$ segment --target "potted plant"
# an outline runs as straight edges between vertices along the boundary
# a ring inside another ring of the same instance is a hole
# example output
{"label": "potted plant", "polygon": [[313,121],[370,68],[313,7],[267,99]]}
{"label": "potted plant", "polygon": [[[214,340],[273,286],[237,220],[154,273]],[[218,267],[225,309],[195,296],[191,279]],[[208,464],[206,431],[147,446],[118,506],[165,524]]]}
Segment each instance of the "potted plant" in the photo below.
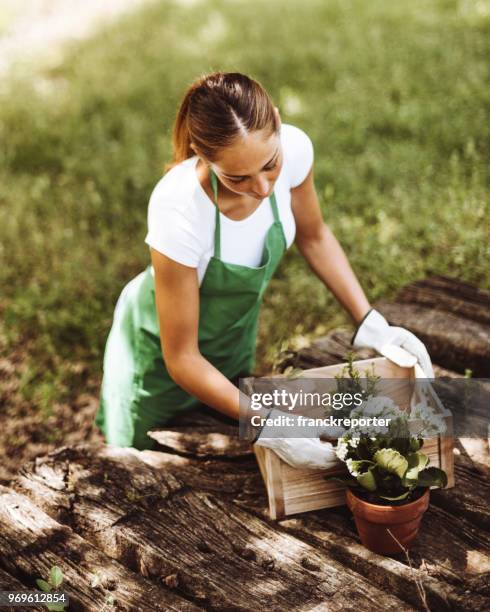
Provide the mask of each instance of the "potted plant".
{"label": "potted plant", "polygon": [[447,477],[443,470],[428,465],[430,459],[422,452],[424,439],[443,432],[445,427],[444,421],[422,402],[412,406],[411,411],[403,411],[388,397],[370,395],[362,405],[351,411],[351,417],[377,417],[386,421],[386,425],[380,426],[350,427],[338,440],[336,453],[339,459],[346,464],[348,475],[341,479],[348,487],[346,497],[347,504],[353,513],[361,541],[369,550],[381,554],[394,554],[407,550],[416,537],[422,517],[429,504],[429,488],[433,486],[446,487]]}

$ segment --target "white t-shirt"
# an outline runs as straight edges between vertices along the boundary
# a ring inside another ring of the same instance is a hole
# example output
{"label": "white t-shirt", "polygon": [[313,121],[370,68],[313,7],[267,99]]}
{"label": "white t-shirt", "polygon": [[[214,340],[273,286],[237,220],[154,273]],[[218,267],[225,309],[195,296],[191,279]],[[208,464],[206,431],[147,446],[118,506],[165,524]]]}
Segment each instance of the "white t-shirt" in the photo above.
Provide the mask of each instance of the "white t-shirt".
{"label": "white t-shirt", "polygon": [[[184,265],[197,268],[198,278],[201,283],[214,249],[215,205],[205,192],[197,177],[196,168],[198,157],[194,156],[183,161],[167,172],[156,185],[150,197],[148,212],[148,231],[145,241],[148,245],[175,261]],[[283,166],[274,186],[276,200],[288,247],[293,243],[296,228],[291,206],[290,190],[303,182],[313,164],[313,146],[310,138],[305,132],[295,126],[282,123],[280,135],[283,153]],[[274,221],[270,201],[266,197],[251,215],[241,220],[233,220],[225,215],[220,214],[221,240],[221,258],[223,262],[254,267],[260,266],[266,234]]]}

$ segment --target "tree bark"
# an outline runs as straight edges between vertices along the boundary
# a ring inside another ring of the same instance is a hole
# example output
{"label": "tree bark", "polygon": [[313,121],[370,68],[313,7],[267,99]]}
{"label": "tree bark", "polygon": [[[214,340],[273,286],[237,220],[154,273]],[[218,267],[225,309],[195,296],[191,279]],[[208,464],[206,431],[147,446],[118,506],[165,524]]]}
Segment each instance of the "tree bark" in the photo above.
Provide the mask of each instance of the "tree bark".
{"label": "tree bark", "polygon": [[446,311],[466,319],[490,325],[490,291],[482,289],[470,284],[452,278],[441,276],[434,276],[409,284],[399,292],[396,298],[396,302],[417,304],[422,306]]}
{"label": "tree bark", "polygon": [[[128,570],[119,563],[111,559],[86,540],[75,534],[68,526],[60,524],[44,512],[25,496],[0,485],[0,548],[2,552],[0,563],[4,570],[20,576],[25,584],[35,587],[35,581],[38,577],[46,580],[53,565],[61,567],[65,586],[70,598],[70,610],[81,610],[98,611],[106,607],[108,595],[114,597],[120,609],[132,612],[137,609],[166,611],[171,610],[191,611],[199,608],[170,591],[150,582]],[[101,582],[99,587],[91,587],[93,577],[98,574]],[[73,503],[73,499],[66,498],[65,503],[69,506]],[[48,488],[47,492],[54,491]]]}
{"label": "tree bark", "polygon": [[447,368],[464,374],[467,369],[471,370],[475,377],[490,377],[490,326],[479,322],[464,318],[448,312],[414,304],[389,303],[381,300],[375,305],[391,324],[407,328],[420,338],[426,346],[433,361]]}
{"label": "tree bark", "polygon": [[[402,289],[393,301],[381,300],[373,304],[388,320],[391,324],[407,328],[415,334],[424,342],[435,365],[436,376],[451,375],[452,372],[463,374],[470,369],[475,377],[490,377],[490,291],[483,290],[466,283],[444,277],[436,276],[416,282]],[[356,359],[372,358],[376,354],[368,349],[355,349],[350,345],[354,329],[350,330],[335,330],[324,336],[313,340],[311,345],[286,356],[279,366],[281,371],[290,366],[303,369],[335,364],[346,360],[348,353],[353,352]]]}
{"label": "tree bark", "polygon": [[92,542],[105,554],[155,581],[163,581],[180,595],[208,609],[250,610],[250,602],[259,602],[265,610],[305,609],[345,609],[345,601],[353,601],[364,610],[390,609],[395,606],[400,610],[414,609],[397,597],[385,592],[307,543],[296,539],[225,499],[218,499],[214,495],[175,485],[174,475],[153,469],[142,461],[135,476],[135,454],[122,449],[86,449],[79,447],[60,451],[38,460],[23,470],[14,485],[54,519],[68,525],[82,537]]}

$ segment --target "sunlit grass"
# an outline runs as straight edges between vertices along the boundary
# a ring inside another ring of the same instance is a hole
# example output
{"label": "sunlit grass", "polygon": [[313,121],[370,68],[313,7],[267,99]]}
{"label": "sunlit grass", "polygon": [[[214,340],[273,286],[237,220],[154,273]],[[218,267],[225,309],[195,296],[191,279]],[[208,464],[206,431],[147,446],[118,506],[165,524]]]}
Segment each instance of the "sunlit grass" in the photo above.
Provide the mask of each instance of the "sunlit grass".
{"label": "sunlit grass", "polygon": [[[1,333],[7,338],[6,348],[31,339],[29,374],[21,387],[35,405],[48,406],[58,396],[71,397],[83,384],[66,366],[73,361],[88,361],[93,372],[100,371],[102,353],[117,296],[125,283],[149,263],[145,242],[147,198],[170,156],[170,133],[176,107],[187,85],[200,73],[216,69],[245,71],[261,81],[271,93],[285,120],[304,128],[314,141],[316,183],[325,217],[341,241],[371,300],[392,294],[399,286],[433,272],[446,273],[490,288],[488,210],[490,98],[488,60],[490,49],[490,18],[483,4],[442,0],[433,2],[345,1],[224,1],[160,2],[75,48],[67,61],[35,78],[14,78],[0,101],[0,228]],[[259,370],[269,369],[281,347],[348,320],[293,248],[276,275],[266,299],[260,333]]]}

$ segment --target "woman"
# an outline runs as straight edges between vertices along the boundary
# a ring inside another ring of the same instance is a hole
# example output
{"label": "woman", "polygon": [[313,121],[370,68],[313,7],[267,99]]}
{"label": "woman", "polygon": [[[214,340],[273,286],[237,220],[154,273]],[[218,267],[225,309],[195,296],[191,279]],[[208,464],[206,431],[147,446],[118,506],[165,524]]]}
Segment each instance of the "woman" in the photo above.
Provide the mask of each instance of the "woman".
{"label": "woman", "polygon": [[[407,330],[391,327],[379,313],[372,309],[335,237],[323,221],[313,181],[313,146],[308,136],[297,127],[281,123],[278,110],[259,83],[242,74],[217,72],[199,78],[188,90],[179,109],[173,132],[174,159],[169,170],[155,187],[149,203],[147,244],[150,248],[152,265],[126,285],[118,301],[106,347],[100,407],[95,420],[110,444],[146,449],[154,445],[146,433],[182,412],[203,404],[238,419],[240,394],[235,381],[253,371],[258,314],[264,292],[286,249],[295,241],[306,261],[358,324],[354,346],[370,346],[407,368],[418,360],[428,376],[432,376],[431,361],[422,343]],[[258,442],[272,447],[292,465],[326,466],[332,458],[331,448],[316,439],[269,440],[264,430]]]}

